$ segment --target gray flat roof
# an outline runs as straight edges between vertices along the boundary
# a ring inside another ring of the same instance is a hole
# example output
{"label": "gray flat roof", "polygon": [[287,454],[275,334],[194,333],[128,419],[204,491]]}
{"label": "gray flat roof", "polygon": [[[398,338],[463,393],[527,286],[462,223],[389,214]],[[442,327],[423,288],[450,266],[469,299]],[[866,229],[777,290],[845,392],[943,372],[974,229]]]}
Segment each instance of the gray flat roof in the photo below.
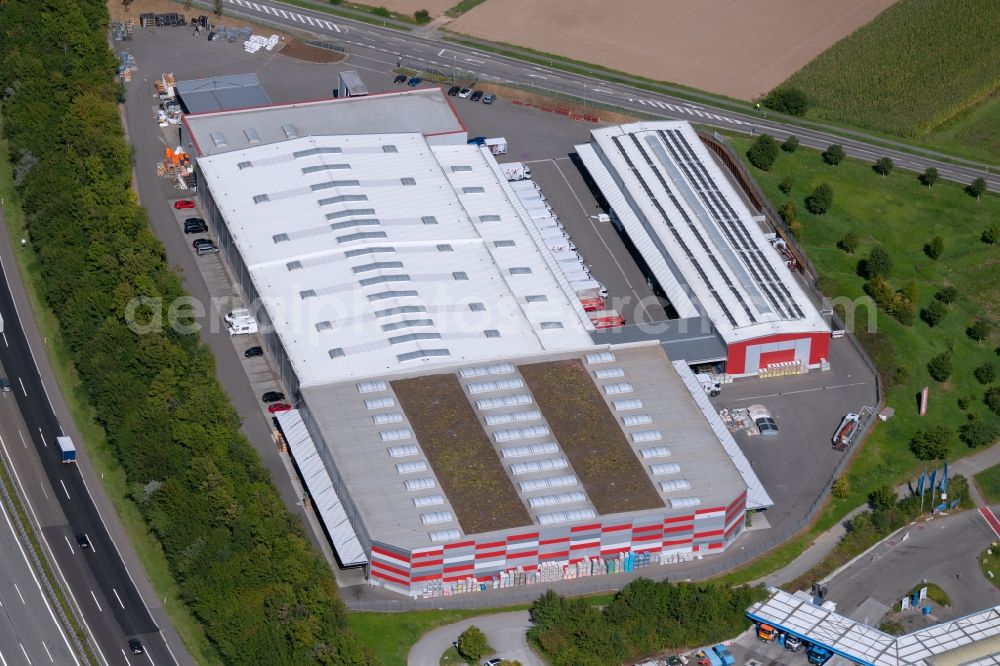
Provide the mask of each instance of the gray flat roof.
{"label": "gray flat roof", "polygon": [[[457,373],[484,430],[490,437],[508,478],[536,525],[541,513],[577,509],[594,511],[583,484],[525,491],[520,482],[547,477],[575,475],[572,465],[513,474],[510,464],[537,462],[567,457],[517,369],[517,365],[574,358],[581,359],[617,422],[629,438],[630,445],[663,500],[697,496],[703,507],[716,506],[735,497],[747,486],[692,394],[658,344],[646,342],[633,345],[589,348],[575,352],[543,354],[434,369],[439,373]],[[454,517],[453,508],[422,449],[391,385],[392,377],[366,382],[348,382],[302,388],[303,399],[321,432],[371,539],[410,549],[433,545],[430,532],[452,529],[467,537]],[[527,499],[555,493],[574,493],[575,503],[532,508]],[[691,487],[676,491],[662,491],[660,481],[685,478]],[[668,463],[677,466],[670,477],[654,476],[650,465]],[[672,509],[665,500],[665,508],[628,513],[637,516],[667,512],[691,512],[683,508]],[[427,526],[424,513],[451,514],[452,518]],[[497,432],[538,427],[537,431],[508,439]],[[512,456],[510,448],[540,445],[537,453]],[[664,455],[643,457],[639,451],[661,447],[670,450]],[[426,496],[436,503],[421,509],[413,500]],[[423,490],[407,490],[406,482],[422,481]],[[629,388],[618,394],[606,387],[625,383]],[[496,382],[492,388],[476,389],[471,385]],[[416,372],[398,375],[399,379],[426,373]]]}
{"label": "gray flat roof", "polygon": [[200,113],[232,110],[270,105],[271,101],[261,84],[256,74],[251,73],[180,81],[174,86],[186,113]]}
{"label": "gray flat roof", "polygon": [[595,344],[603,345],[620,344],[654,340],[659,341],[670,360],[682,360],[690,364],[707,363],[727,359],[727,345],[707,318],[694,317],[685,319],[670,320],[645,324],[632,324],[615,328],[593,330],[590,335]]}
{"label": "gray flat roof", "polygon": [[196,156],[214,155],[309,136],[403,133],[417,132],[429,136],[451,136],[449,143],[465,143],[465,130],[445,95],[436,87],[348,98],[320,100],[229,111],[187,114],[181,118],[187,141],[192,144]]}

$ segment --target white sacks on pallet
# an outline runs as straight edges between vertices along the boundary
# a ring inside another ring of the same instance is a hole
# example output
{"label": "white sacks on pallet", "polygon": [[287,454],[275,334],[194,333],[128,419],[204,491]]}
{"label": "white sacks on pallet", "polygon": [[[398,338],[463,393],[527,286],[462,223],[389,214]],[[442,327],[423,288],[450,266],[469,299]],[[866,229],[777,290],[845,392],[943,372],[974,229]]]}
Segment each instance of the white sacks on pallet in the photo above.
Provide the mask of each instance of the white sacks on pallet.
{"label": "white sacks on pallet", "polygon": [[271,51],[278,43],[280,39],[278,35],[273,34],[266,40],[265,47],[266,51]]}
{"label": "white sacks on pallet", "polygon": [[252,35],[248,40],[244,42],[244,48],[247,53],[255,53],[268,44],[268,39],[258,35]]}

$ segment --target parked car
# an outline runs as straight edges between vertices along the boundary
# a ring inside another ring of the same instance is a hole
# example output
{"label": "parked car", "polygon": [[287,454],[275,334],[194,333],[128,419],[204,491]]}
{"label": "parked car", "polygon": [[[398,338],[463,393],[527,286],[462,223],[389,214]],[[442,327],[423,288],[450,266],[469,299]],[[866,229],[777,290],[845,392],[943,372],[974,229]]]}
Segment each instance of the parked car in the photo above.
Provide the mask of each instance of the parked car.
{"label": "parked car", "polygon": [[209,244],[197,246],[195,250],[197,256],[203,256],[215,254],[219,254],[219,248],[210,242]]}
{"label": "parked car", "polygon": [[481,100],[483,96],[483,92],[478,90],[473,92],[469,98],[469,100],[473,102],[477,102]]}
{"label": "parked car", "polygon": [[291,405],[287,403],[277,402],[278,403],[273,403],[268,406],[268,412],[271,414],[275,414],[280,412],[287,411],[292,409]]}
{"label": "parked car", "polygon": [[458,92],[458,97],[463,98],[467,98],[471,95],[472,91],[470,88],[463,88]]}
{"label": "parked car", "polygon": [[467,145],[473,145],[482,146],[486,144],[486,137],[481,136],[477,136],[467,141]]}
{"label": "parked car", "polygon": [[755,424],[762,436],[776,436],[778,433],[778,427],[772,417],[760,417],[755,420]]}
{"label": "parked car", "polygon": [[258,357],[263,355],[263,350],[261,346],[252,346],[245,351],[243,355],[247,358]]}
{"label": "parked car", "polygon": [[491,104],[497,100],[496,95],[492,93],[488,93],[483,96],[482,103],[487,105]]}
{"label": "parked car", "polygon": [[0,377],[0,391],[5,392],[11,392],[11,386],[8,378],[4,377]]}
{"label": "parked car", "polygon": [[90,549],[90,544],[88,536],[84,533],[76,533],[75,537],[77,542],[79,546],[82,550]]}
{"label": "parked car", "polygon": [[405,83],[408,79],[407,75],[399,74],[401,75],[397,75],[394,79],[394,83],[397,84],[401,84]]}
{"label": "parked car", "polygon": [[282,401],[286,399],[285,394],[279,391],[268,391],[263,393],[261,397],[262,401],[266,403],[270,403]]}
{"label": "parked car", "polygon": [[504,661],[504,659],[498,657],[494,657],[484,662],[483,666],[500,666]]}
{"label": "parked car", "polygon": [[461,90],[460,86],[451,86],[447,92],[448,96],[457,96]]}
{"label": "parked car", "polygon": [[182,209],[193,209],[197,207],[194,201],[186,199],[182,199],[177,201],[173,204],[174,208],[179,210]]}
{"label": "parked car", "polygon": [[128,645],[132,653],[137,655],[140,654],[144,654],[144,649],[142,643],[137,639],[131,639],[128,641]]}
{"label": "parked car", "polygon": [[207,246],[211,246],[215,244],[211,239],[205,238],[197,238],[192,243],[192,247],[196,250],[200,247]]}
{"label": "parked car", "polygon": [[414,87],[421,83],[422,79],[419,77],[411,77],[407,82],[407,86]]}
{"label": "parked car", "polygon": [[204,233],[208,231],[207,223],[202,218],[187,218],[184,223],[184,228],[185,234]]}

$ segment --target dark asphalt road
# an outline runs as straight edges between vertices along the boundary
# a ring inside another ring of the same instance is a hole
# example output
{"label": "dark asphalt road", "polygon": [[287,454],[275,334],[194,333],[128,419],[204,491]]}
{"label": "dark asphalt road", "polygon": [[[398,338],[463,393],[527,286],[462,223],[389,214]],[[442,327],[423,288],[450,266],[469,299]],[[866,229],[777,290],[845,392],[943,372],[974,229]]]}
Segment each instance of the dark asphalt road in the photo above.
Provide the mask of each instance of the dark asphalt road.
{"label": "dark asphalt road", "polygon": [[[847,137],[797,125],[789,120],[774,121],[713,106],[710,101],[694,103],[684,99],[536,65],[442,40],[438,33],[417,31],[407,32],[383,28],[269,0],[224,0],[226,15],[240,16],[331,37],[350,48],[352,62],[385,72],[401,63],[405,66],[449,72],[457,68],[480,79],[521,85],[587,100],[597,106],[609,105],[656,117],[686,120],[703,125],[744,133],[769,133],[781,140],[794,133],[802,145],[823,149],[832,143],[841,143],[849,156],[873,162],[883,156],[889,156],[899,168],[922,172],[929,167],[937,168],[942,178],[967,183],[978,177],[984,178],[990,190],[1000,191],[1000,175],[986,173],[986,165],[958,158],[938,159],[943,154],[900,144],[895,148],[877,147],[864,133],[845,130]],[[195,4],[210,8],[212,3],[201,0]]]}
{"label": "dark asphalt road", "polygon": [[[117,655],[124,654],[128,638],[137,637],[147,646],[149,661],[158,664],[175,663],[157,626],[141,597],[99,512],[77,465],[62,463],[55,439],[63,430],[50,402],[20,321],[8,283],[8,272],[17,269],[4,262],[0,280],[0,310],[4,323],[0,359],[10,380],[24,429],[23,434],[12,415],[4,419],[6,441],[15,442],[25,439],[25,447],[8,446],[23,485],[33,490],[37,487],[43,490],[38,496],[28,495],[33,505],[55,501],[63,521],[57,522],[52,514],[42,523],[44,536],[93,636],[107,660],[121,663]],[[88,535],[92,548],[85,552],[75,549],[75,535],[78,531]],[[25,458],[33,453],[50,490],[45,490],[37,465],[32,470]],[[140,664],[130,653],[125,661]]]}

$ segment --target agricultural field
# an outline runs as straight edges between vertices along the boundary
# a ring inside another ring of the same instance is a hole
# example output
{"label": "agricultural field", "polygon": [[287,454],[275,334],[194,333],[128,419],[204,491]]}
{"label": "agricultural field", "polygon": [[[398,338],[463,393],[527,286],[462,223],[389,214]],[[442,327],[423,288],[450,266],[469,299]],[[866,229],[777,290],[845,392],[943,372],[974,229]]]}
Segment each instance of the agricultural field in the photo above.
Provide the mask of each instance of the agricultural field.
{"label": "agricultural field", "polygon": [[[975,107],[1000,89],[1000,6],[992,0],[901,0],[877,18],[827,50],[788,79],[788,84],[806,92],[815,106],[809,115],[815,118],[853,125],[910,138],[918,138]],[[974,141],[982,130],[970,129],[968,136],[953,137],[964,143]],[[1000,112],[993,108],[989,115],[995,120]]]}
{"label": "agricultural field", "polygon": [[[876,333],[866,333],[867,308],[857,309],[854,330],[874,357],[883,377],[887,405],[896,408],[896,417],[877,426],[847,475],[851,494],[845,499],[834,499],[828,509],[830,514],[865,503],[867,493],[882,483],[900,483],[925,465],[911,453],[909,443],[917,431],[940,425],[948,428],[950,457],[954,459],[974,452],[957,437],[960,428],[972,417],[1000,428],[1000,418],[992,413],[984,402],[987,386],[978,382],[973,370],[985,364],[995,365],[1000,377],[1000,359],[996,352],[1000,337],[995,326],[988,340],[976,343],[967,334],[967,328],[979,318],[1000,321],[1000,286],[996,279],[1000,247],[982,242],[981,232],[1000,218],[1000,196],[986,195],[978,202],[957,184],[940,181],[931,188],[922,186],[913,172],[896,170],[884,179],[873,172],[870,164],[847,159],[838,166],[825,165],[818,152],[801,148],[793,154],[781,153],[769,173],[749,166],[755,179],[778,209],[791,199],[803,224],[802,246],[821,275],[821,289],[830,296],[862,297],[864,279],[858,275],[858,264],[877,245],[888,252],[893,265],[888,281],[894,289],[906,289],[912,281],[917,312],[928,306],[943,287],[955,287],[957,297],[947,306],[944,318],[932,329],[918,315],[912,325],[904,325],[879,310]],[[835,194],[830,212],[820,217],[806,212],[804,200],[819,183],[830,183]],[[953,370],[946,382],[934,381],[926,367],[931,358],[951,349]],[[935,235],[943,239],[944,251],[936,261],[925,254],[924,247]],[[930,386],[929,411],[925,417],[917,416],[917,396],[923,386]],[[857,235],[859,245],[852,254],[836,246],[850,231]],[[731,145],[742,156],[750,146],[749,138],[730,137]],[[777,187],[785,177],[791,178],[791,190],[787,196]]]}
{"label": "agricultural field", "polygon": [[605,0],[487,0],[447,25],[449,30],[469,36],[528,48],[649,78],[689,86],[737,98],[752,99],[767,92],[832,45],[872,19],[892,4],[893,0],[761,0],[757,2],[726,0],[710,3],[693,3],[682,0],[624,0],[612,6]]}

